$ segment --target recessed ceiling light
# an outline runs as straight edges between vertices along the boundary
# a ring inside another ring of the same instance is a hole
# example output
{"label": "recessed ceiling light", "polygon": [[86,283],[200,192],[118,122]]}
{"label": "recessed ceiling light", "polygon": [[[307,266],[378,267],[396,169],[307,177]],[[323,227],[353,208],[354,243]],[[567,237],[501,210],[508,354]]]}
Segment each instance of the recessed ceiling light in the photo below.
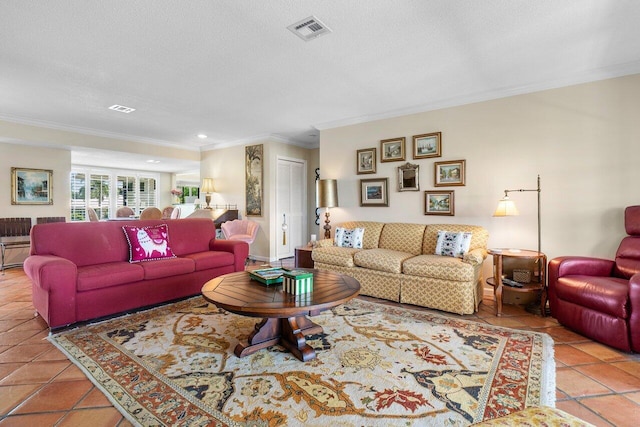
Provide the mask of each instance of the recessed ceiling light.
{"label": "recessed ceiling light", "polygon": [[132,112],[135,111],[135,108],[128,107],[116,104],[109,107],[107,107],[111,110],[118,111],[118,112],[127,113],[127,114]]}
{"label": "recessed ceiling light", "polygon": [[147,163],[151,163],[156,164],[161,162],[158,160],[151,159],[146,161]]}
{"label": "recessed ceiling light", "polygon": [[206,139],[207,137],[207,135],[205,134],[198,134],[197,137],[201,139]]}

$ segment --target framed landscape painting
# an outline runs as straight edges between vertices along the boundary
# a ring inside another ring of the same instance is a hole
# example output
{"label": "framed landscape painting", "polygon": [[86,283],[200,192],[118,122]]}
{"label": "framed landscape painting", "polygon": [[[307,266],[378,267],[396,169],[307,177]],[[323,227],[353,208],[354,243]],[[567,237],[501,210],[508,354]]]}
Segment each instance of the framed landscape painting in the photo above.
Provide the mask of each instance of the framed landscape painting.
{"label": "framed landscape painting", "polygon": [[439,157],[441,156],[441,132],[434,132],[436,133],[431,133],[413,136],[413,158],[416,159]]}
{"label": "framed landscape painting", "polygon": [[52,183],[53,171],[51,170],[23,168],[11,167],[11,201],[12,205],[53,205],[52,195],[53,189]]}
{"label": "framed landscape painting", "polygon": [[436,162],[434,169],[435,176],[434,181],[434,186],[465,186],[465,160],[456,160],[452,161]]}
{"label": "framed landscape painting", "polygon": [[383,140],[381,142],[381,162],[404,161],[405,159],[405,137],[397,138]]}
{"label": "framed landscape painting", "polygon": [[425,191],[425,198],[424,215],[445,215],[454,216],[454,191]]}
{"label": "framed landscape painting", "polygon": [[360,206],[388,206],[388,178],[378,178],[374,179],[360,179]]}

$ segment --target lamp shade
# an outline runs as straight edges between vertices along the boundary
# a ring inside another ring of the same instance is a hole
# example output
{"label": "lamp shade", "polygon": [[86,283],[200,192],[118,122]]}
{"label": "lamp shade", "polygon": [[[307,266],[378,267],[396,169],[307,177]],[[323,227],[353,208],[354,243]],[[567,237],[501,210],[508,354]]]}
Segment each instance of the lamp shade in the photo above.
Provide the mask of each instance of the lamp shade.
{"label": "lamp shade", "polygon": [[215,192],[213,180],[212,178],[204,178],[202,184],[202,186],[201,191],[205,193],[211,193]]}
{"label": "lamp shade", "polygon": [[508,196],[506,196],[500,200],[496,209],[493,215],[494,217],[511,216],[516,216],[520,214],[514,202],[510,200]]}
{"label": "lamp shade", "polygon": [[322,179],[317,181],[316,182],[316,207],[323,207],[327,208],[338,207],[338,201],[337,180],[333,179]]}

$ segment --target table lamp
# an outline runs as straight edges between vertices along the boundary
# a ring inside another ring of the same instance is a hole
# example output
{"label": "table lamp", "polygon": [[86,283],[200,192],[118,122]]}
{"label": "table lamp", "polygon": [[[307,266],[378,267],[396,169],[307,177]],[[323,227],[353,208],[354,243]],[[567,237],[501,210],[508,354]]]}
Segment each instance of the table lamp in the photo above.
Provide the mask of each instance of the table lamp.
{"label": "table lamp", "polygon": [[326,208],[325,215],[325,223],[324,227],[325,233],[325,239],[331,239],[331,229],[329,217],[330,217],[329,208],[338,207],[338,201],[337,180],[333,179],[321,179],[316,181],[316,207],[322,207]]}
{"label": "table lamp", "polygon": [[212,209],[210,206],[211,197],[211,193],[215,192],[214,186],[212,178],[204,178],[203,181],[201,191],[205,193],[205,197],[206,205],[205,209]]}

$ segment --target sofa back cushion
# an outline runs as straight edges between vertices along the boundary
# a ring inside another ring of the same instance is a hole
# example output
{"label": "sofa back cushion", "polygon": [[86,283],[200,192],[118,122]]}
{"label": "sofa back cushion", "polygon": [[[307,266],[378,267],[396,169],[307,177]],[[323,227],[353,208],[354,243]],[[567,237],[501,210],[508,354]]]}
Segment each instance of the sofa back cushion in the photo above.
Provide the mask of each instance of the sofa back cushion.
{"label": "sofa back cushion", "polygon": [[187,218],[183,219],[165,220],[155,222],[168,224],[171,248],[175,255],[181,256],[210,250],[210,244],[215,238],[216,231],[214,222],[210,219],[204,218]]}
{"label": "sofa back cushion", "polygon": [[629,236],[625,237],[621,242],[616,254],[614,272],[614,276],[628,279],[632,276],[640,271],[640,206],[630,206],[625,209],[624,223],[625,221],[625,230]]}
{"label": "sofa back cushion", "polygon": [[340,224],[340,226],[347,229],[364,228],[363,245],[363,249],[371,249],[378,248],[380,237],[383,227],[386,224],[380,222],[364,221],[351,221]]}
{"label": "sofa back cushion", "polygon": [[472,251],[479,248],[483,251],[483,257],[485,257],[487,248],[489,235],[487,230],[484,227],[472,225],[456,224],[431,224],[427,225],[422,244],[422,254],[435,254],[439,231],[460,232],[470,232],[472,235],[469,251]]}
{"label": "sofa back cushion", "polygon": [[422,224],[400,223],[388,223],[384,225],[380,238],[379,248],[386,249],[418,255],[422,253],[422,243],[426,225]]}
{"label": "sofa back cushion", "polygon": [[31,255],[53,255],[68,259],[80,267],[82,266],[129,260],[129,247],[122,229],[123,225],[132,225],[140,227],[167,224],[169,229],[170,243],[173,253],[179,256],[185,254],[208,250],[210,241],[215,237],[215,230],[213,222],[209,219],[185,219],[183,220],[142,220],[54,223],[38,224],[33,227],[31,235]]}

